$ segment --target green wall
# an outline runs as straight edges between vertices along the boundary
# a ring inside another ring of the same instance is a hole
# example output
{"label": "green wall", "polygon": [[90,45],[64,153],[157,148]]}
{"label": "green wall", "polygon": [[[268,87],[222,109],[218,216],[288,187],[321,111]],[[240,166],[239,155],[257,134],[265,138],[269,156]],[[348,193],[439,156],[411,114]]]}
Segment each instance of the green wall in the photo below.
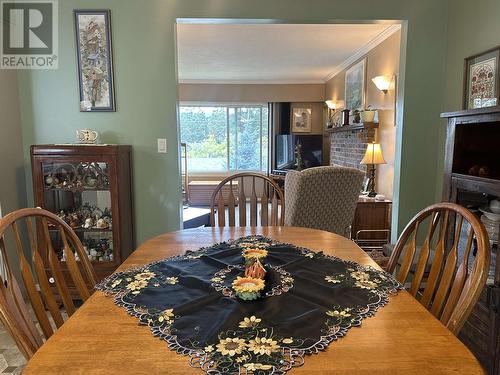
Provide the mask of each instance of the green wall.
{"label": "green wall", "polygon": [[[449,7],[448,24],[448,38],[446,60],[446,76],[443,106],[443,111],[450,111],[462,109],[463,88],[464,58],[500,45],[500,0],[483,0],[479,1],[461,0],[452,0]],[[442,175],[444,160],[444,153],[446,126],[446,121],[442,119],[440,127],[440,140],[438,152],[438,175]],[[441,199],[442,187],[442,179],[437,179],[436,194],[437,199]]]}
{"label": "green wall", "polygon": [[[134,172],[135,214],[138,243],[154,235],[179,228],[180,181],[177,158],[175,40],[175,21],[178,17],[278,19],[296,22],[324,22],[330,20],[375,20],[379,19],[406,20],[402,34],[403,43],[400,81],[405,86],[404,99],[404,117],[397,130],[400,136],[396,151],[401,160],[395,188],[395,200],[399,196],[399,203],[394,206],[396,224],[398,231],[417,210],[434,201],[438,167],[439,121],[444,83],[448,2],[444,0],[352,0],[348,2],[340,0],[148,0],[59,0],[59,69],[55,71],[24,71],[19,77],[26,170],[29,166],[28,148],[31,143],[73,142],[75,129],[90,127],[102,132],[102,142],[132,144],[134,151]],[[116,96],[118,109],[117,113],[79,113],[78,108],[77,81],[72,10],[80,8],[111,8],[115,72]],[[169,152],[165,155],[156,153],[156,141],[158,137],[167,137]]]}

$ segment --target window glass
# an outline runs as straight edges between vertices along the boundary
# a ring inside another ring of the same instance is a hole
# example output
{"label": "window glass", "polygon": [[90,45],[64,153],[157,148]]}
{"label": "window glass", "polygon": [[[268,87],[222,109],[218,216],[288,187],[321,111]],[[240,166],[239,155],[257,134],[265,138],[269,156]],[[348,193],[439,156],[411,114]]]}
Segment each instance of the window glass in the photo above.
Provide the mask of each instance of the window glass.
{"label": "window glass", "polygon": [[187,149],[188,169],[190,173],[240,171],[266,171],[268,166],[268,133],[269,129],[267,105],[237,106],[230,106],[215,105],[211,106],[180,106],[180,117],[181,142],[186,143]]}

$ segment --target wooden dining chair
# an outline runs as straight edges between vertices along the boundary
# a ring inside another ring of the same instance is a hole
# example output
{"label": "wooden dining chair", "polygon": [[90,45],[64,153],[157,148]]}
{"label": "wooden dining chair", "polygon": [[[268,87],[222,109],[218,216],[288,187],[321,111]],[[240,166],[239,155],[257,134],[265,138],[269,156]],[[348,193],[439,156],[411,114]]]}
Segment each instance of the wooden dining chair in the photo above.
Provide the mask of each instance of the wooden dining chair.
{"label": "wooden dining chair", "polygon": [[[212,194],[210,208],[210,222],[212,227],[218,226],[223,228],[226,224],[226,205],[228,226],[233,227],[236,225],[236,216],[238,216],[238,226],[243,227],[248,226],[252,227],[261,226],[282,226],[284,222],[285,202],[283,192],[275,182],[267,176],[257,173],[248,172],[235,174],[221,181]],[[247,208],[249,209],[248,224],[247,221]],[[247,207],[247,198],[250,206]]]}
{"label": "wooden dining chair", "polygon": [[[1,260],[5,271],[0,279],[0,320],[11,335],[26,359],[30,359],[37,350],[54,332],[54,326],[60,328],[64,322],[59,303],[61,301],[69,317],[76,311],[73,299],[75,291],[82,301],[86,301],[90,296],[97,281],[97,277],[77,235],[62,219],[48,211],[38,208],[26,208],[10,213],[0,220],[0,248]],[[19,269],[23,286],[34,313],[34,317],[30,314],[28,304],[23,297],[20,285],[14,276],[15,267]],[[75,290],[72,296],[64,274],[71,276]],[[60,261],[57,252],[64,254],[65,262]],[[55,246],[55,237],[59,237],[60,246]],[[34,319],[40,324],[41,332],[37,328]],[[52,325],[49,314],[53,321]]]}
{"label": "wooden dining chair", "polygon": [[[408,291],[452,332],[457,335],[467,319],[482,291],[488,276],[490,260],[490,250],[488,236],[484,226],[478,218],[467,209],[454,203],[438,203],[425,208],[413,218],[403,231],[390,257],[387,269],[390,273],[396,272],[397,279],[409,287]],[[476,243],[476,251],[472,251],[474,239]],[[423,233],[419,231],[422,227],[426,228]]]}

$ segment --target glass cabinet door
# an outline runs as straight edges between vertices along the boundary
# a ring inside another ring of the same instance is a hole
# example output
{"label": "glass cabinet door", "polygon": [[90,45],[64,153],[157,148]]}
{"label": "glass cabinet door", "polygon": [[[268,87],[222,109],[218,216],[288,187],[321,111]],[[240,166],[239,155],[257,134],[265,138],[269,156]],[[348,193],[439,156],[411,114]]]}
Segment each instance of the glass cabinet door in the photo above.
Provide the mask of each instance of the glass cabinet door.
{"label": "glass cabinet door", "polygon": [[[56,214],[68,224],[78,235],[90,260],[94,262],[113,262],[114,258],[113,247],[113,233],[112,200],[110,188],[109,166],[108,162],[49,162],[42,162],[44,194],[44,208]],[[60,260],[64,261],[62,249],[62,242],[58,231],[54,229],[51,234]]]}

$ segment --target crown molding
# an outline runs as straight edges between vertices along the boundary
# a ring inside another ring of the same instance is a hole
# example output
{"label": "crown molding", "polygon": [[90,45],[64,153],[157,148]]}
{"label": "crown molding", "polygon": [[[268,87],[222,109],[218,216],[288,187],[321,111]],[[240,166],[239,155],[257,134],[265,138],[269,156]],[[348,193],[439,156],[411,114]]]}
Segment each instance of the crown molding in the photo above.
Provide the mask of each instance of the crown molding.
{"label": "crown molding", "polygon": [[271,84],[277,84],[281,85],[286,84],[322,84],[326,83],[321,79],[313,80],[250,80],[207,80],[185,79],[179,79],[178,82],[180,84],[225,84],[232,85],[241,84],[248,85]]}
{"label": "crown molding", "polygon": [[387,28],[374,38],[345,60],[340,64],[336,66],[334,70],[327,76],[323,79],[323,83],[327,82],[333,78],[338,74],[345,69],[365,55],[371,50],[380,44],[392,35],[401,29],[401,24],[393,24]]}
{"label": "crown molding", "polygon": [[[226,84],[230,85],[243,84],[247,85],[272,84],[324,84],[368,53],[371,50],[380,44],[395,33],[401,29],[401,24],[391,24],[374,38],[364,45],[352,55],[338,65],[323,79],[316,79],[270,80],[239,80],[229,79],[225,80],[217,79],[213,80],[207,79],[179,79],[178,84]],[[191,23],[189,19],[186,19],[184,23]]]}

